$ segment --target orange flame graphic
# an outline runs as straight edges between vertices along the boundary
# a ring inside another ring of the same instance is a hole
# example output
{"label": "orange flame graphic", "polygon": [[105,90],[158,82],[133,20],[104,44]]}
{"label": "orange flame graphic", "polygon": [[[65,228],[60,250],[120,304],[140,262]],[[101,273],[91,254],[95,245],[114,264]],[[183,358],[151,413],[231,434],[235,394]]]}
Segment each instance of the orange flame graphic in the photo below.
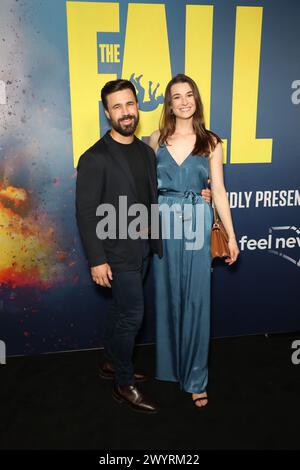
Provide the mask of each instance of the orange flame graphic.
{"label": "orange flame graphic", "polygon": [[60,250],[56,249],[55,230],[50,224],[46,213],[41,212],[37,212],[33,215],[20,216],[20,209],[28,205],[29,199],[28,192],[24,189],[11,186],[3,187],[0,186],[0,283],[9,285],[13,287],[20,286],[38,286],[42,288],[50,288],[61,279],[64,267],[61,263],[66,259],[66,254]]}

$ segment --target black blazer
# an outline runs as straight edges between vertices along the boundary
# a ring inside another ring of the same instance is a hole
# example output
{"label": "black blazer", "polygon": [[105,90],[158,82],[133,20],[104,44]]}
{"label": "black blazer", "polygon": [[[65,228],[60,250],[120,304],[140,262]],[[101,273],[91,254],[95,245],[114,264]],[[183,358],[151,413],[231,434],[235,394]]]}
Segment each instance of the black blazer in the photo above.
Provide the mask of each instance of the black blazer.
{"label": "black blazer", "polygon": [[[96,227],[101,218],[96,215],[96,210],[99,205],[105,203],[112,204],[116,210],[117,222],[118,216],[119,196],[126,195],[128,207],[136,202],[136,191],[134,179],[125,158],[120,153],[119,146],[107,134],[99,140],[80,157],[77,168],[76,197],[76,217],[80,235],[85,252],[90,266],[96,266],[108,262],[113,270],[120,271],[135,270],[140,268],[142,264],[142,239],[110,239],[100,240],[96,234]],[[145,161],[145,170],[148,172],[151,204],[157,204],[156,156],[153,150],[146,144],[135,137],[142,150],[141,154]],[[162,244],[160,239],[150,239],[150,247],[152,252],[162,256]]]}

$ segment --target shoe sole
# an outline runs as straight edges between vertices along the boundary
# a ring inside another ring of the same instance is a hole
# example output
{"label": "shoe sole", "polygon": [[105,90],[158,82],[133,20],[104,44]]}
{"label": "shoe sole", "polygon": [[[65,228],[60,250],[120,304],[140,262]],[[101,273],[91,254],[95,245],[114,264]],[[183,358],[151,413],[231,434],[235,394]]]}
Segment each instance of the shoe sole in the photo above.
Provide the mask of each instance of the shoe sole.
{"label": "shoe sole", "polygon": [[[99,374],[98,374],[100,378],[107,380],[112,380],[110,381],[114,380],[114,376],[109,375],[105,375],[103,372],[99,372]],[[135,382],[139,382],[140,383],[148,381],[150,379],[145,378],[143,379],[135,379]]]}
{"label": "shoe sole", "polygon": [[139,409],[124,399],[123,399],[117,395],[113,392],[112,391],[112,396],[117,403],[120,404],[124,403],[134,411],[138,413],[149,414],[155,414],[159,411],[158,410],[150,411]]}
{"label": "shoe sole", "polygon": [[114,378],[115,377],[110,375],[106,375],[102,372],[98,372],[100,373],[98,374],[100,378],[107,380],[113,380]]}

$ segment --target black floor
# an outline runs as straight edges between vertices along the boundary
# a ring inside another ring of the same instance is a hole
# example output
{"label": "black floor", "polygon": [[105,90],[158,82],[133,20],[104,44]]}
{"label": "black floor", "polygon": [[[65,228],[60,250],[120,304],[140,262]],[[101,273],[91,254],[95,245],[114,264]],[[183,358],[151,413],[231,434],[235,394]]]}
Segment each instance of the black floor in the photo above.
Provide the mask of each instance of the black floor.
{"label": "black floor", "polygon": [[[189,394],[180,391],[177,384],[152,380],[140,386],[159,402],[161,409],[157,415],[145,415],[133,412],[124,405],[119,405],[111,398],[111,383],[97,377],[97,369],[102,357],[102,351],[73,352],[7,359],[7,364],[0,366],[0,449],[107,449],[111,450],[156,449],[167,450],[200,449],[300,449],[299,427],[300,421],[300,365],[293,365],[291,358],[293,351],[292,342],[300,338],[300,333],[278,335],[231,338],[212,340],[211,345],[209,369],[209,406],[198,411],[193,405]],[[154,375],[154,346],[138,346],[136,356],[136,365]]]}

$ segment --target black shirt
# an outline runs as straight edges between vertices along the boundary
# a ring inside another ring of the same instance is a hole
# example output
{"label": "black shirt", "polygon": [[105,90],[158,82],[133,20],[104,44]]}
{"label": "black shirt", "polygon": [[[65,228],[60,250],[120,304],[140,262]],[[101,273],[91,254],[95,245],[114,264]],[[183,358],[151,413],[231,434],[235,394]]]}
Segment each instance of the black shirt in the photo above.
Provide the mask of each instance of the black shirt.
{"label": "black shirt", "polygon": [[150,198],[149,177],[145,161],[146,158],[149,158],[145,150],[145,157],[140,153],[144,151],[143,150],[140,145],[139,145],[135,136],[133,142],[129,144],[123,144],[116,141],[108,134],[109,136],[114,142],[118,146],[127,162],[134,179],[137,195],[137,203],[142,204],[146,206],[148,210],[148,214],[150,215]]}

